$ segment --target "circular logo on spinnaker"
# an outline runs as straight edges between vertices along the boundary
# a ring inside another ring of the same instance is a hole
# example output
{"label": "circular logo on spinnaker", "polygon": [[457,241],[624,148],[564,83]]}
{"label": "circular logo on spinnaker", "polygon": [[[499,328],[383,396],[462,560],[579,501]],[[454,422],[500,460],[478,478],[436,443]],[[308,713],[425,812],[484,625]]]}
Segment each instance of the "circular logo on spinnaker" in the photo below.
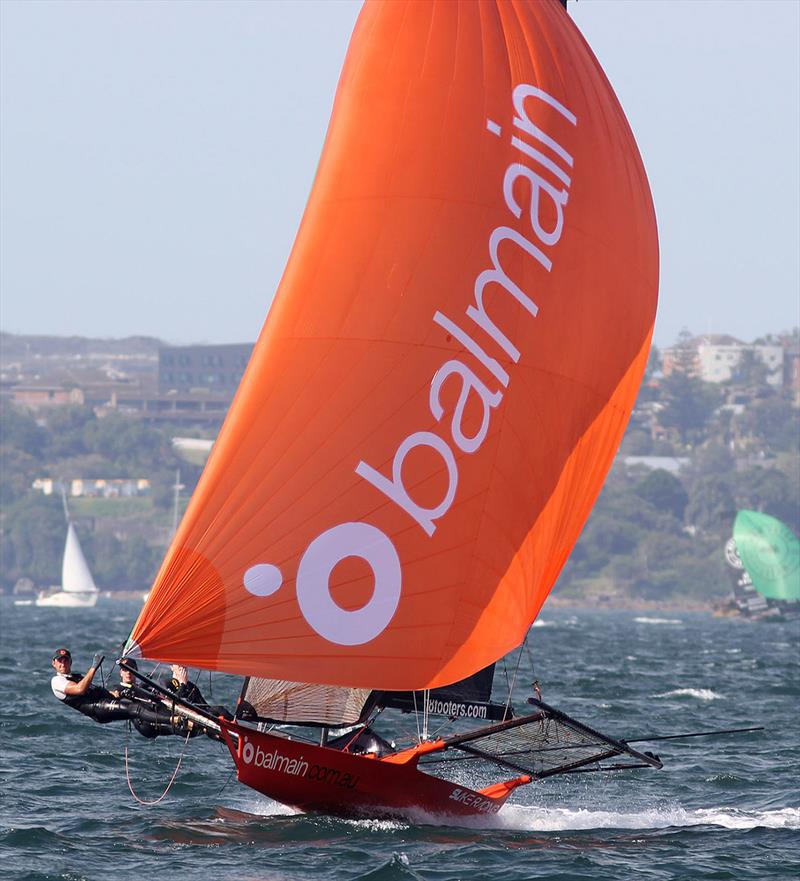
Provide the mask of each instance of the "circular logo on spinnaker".
{"label": "circular logo on spinnaker", "polygon": [[251,764],[253,759],[254,753],[254,749],[253,745],[249,741],[245,741],[242,752],[242,757],[245,764]]}
{"label": "circular logo on spinnaker", "polygon": [[[296,583],[298,605],[308,624],[321,636],[331,642],[342,645],[360,645],[370,641],[383,632],[393,618],[399,602],[402,579],[401,564],[393,543],[382,531],[369,524],[358,522],[349,522],[335,526],[319,535],[308,547],[299,564]],[[355,610],[344,609],[335,602],[330,591],[330,576],[337,564],[351,556],[365,560],[372,570],[374,578],[373,597],[362,607]]]}
{"label": "circular logo on spinnaker", "polygon": [[730,538],[726,543],[724,550],[725,558],[728,564],[735,569],[743,569],[744,567],[743,563],[739,555],[736,543],[734,539]]}

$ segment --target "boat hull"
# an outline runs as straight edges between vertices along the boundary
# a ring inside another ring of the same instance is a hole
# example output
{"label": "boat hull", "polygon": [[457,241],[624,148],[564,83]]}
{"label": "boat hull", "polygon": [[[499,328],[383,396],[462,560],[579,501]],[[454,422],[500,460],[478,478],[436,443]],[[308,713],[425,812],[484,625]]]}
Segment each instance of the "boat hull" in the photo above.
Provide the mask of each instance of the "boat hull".
{"label": "boat hull", "polygon": [[417,756],[399,762],[400,754],[381,758],[360,754],[352,754],[222,722],[223,734],[236,766],[237,778],[240,782],[275,800],[305,812],[318,812],[342,817],[423,819],[427,816],[439,818],[490,815],[498,812],[513,789],[531,780],[527,776],[488,788],[492,792],[472,790],[422,772],[417,767]]}
{"label": "boat hull", "polygon": [[97,592],[90,592],[84,593],[60,591],[54,594],[40,596],[35,600],[36,607],[84,608],[91,608],[97,603]]}

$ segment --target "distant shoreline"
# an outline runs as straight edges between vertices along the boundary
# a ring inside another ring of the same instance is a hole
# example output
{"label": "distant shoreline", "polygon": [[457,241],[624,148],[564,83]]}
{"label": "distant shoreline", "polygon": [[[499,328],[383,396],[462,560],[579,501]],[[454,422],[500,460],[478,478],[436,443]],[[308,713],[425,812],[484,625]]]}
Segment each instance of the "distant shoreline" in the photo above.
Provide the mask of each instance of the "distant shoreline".
{"label": "distant shoreline", "polygon": [[[687,598],[674,598],[670,600],[654,600],[625,596],[605,596],[601,600],[590,596],[581,598],[565,597],[552,594],[547,598],[544,611],[556,609],[590,610],[594,611],[611,610],[638,612],[654,611],[667,612],[714,612],[714,602]],[[142,602],[149,589],[144,588],[140,590],[101,591],[99,598],[101,602],[111,601]],[[7,593],[6,598],[17,600],[35,599],[37,593],[13,594]]]}
{"label": "distant shoreline", "polygon": [[580,598],[562,597],[552,594],[546,601],[545,608],[554,609],[576,609],[640,611],[685,612],[713,612],[713,602],[687,598],[676,598],[668,600],[650,600],[636,597],[622,596],[605,597],[601,600],[597,600],[591,597]]}

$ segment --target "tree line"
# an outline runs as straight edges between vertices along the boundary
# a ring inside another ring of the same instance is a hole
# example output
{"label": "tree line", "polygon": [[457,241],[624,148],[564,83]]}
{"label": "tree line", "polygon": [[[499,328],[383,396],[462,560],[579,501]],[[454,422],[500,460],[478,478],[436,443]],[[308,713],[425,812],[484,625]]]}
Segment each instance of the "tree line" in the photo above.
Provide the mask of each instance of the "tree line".
{"label": "tree line", "polygon": [[[610,592],[655,599],[678,595],[705,596],[726,591],[728,582],[721,553],[737,511],[744,508],[769,512],[800,533],[800,412],[786,393],[768,386],[759,364],[746,359],[729,384],[711,385],[680,369],[663,378],[658,350],[654,349],[634,413],[616,462],[581,537],[560,578],[559,592],[577,594]],[[150,426],[134,415],[113,414],[98,418],[90,408],[76,406],[50,409],[42,418],[5,403],[0,441],[0,554],[3,589],[10,590],[19,578],[29,577],[39,586],[59,583],[65,528],[60,499],[32,490],[36,477],[67,479],[82,477],[124,478],[143,477],[150,480],[152,507],[124,518],[75,523],[81,542],[99,587],[149,587],[166,547],[176,468],[189,496],[201,470],[180,459],[170,443],[175,428]],[[626,456],[677,456],[689,461],[678,473],[625,465]],[[746,390],[744,409],[724,406],[735,389]]]}
{"label": "tree line", "polygon": [[[708,384],[691,373],[692,353],[687,345],[685,362],[666,377],[660,375],[660,353],[654,348],[634,413],[647,409],[658,431],[653,432],[634,417],[622,442],[620,454],[560,580],[560,589],[568,594],[587,591],[620,592],[649,599],[668,599],[675,595],[706,597],[724,594],[730,583],[723,557],[723,545],[731,535],[736,512],[744,508],[774,515],[800,534],[800,413],[787,391],[767,385],[763,364],[751,357],[744,357],[728,383]],[[678,473],[624,464],[627,456],[666,456],[689,460]],[[738,397],[747,402],[739,407],[725,402]]]}
{"label": "tree line", "polygon": [[45,477],[66,481],[78,478],[146,478],[151,486],[150,508],[121,518],[75,518],[75,524],[83,550],[99,587],[108,589],[149,587],[165,549],[165,541],[172,505],[176,469],[180,469],[185,494],[191,493],[201,470],[180,459],[170,442],[175,430],[169,427],[152,427],[133,415],[114,413],[99,419],[91,408],[81,406],[55,407],[40,417],[4,402],[0,440],[0,569],[3,589],[9,591],[19,578],[30,578],[38,587],[59,584],[66,529],[61,500],[58,494],[47,496],[31,488],[35,479]]}

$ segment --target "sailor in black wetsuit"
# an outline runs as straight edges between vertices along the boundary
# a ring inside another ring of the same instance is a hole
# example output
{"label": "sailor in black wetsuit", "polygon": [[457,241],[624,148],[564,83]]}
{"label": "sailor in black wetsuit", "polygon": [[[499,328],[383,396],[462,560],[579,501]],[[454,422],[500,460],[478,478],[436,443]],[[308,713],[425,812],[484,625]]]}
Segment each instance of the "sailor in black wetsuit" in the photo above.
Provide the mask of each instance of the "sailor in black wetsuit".
{"label": "sailor in black wetsuit", "polygon": [[183,732],[183,720],[171,719],[168,713],[158,702],[157,696],[151,691],[136,683],[130,669],[138,670],[138,664],[134,658],[125,658],[125,666],[120,666],[120,684],[109,692],[114,697],[130,701],[143,702],[152,709],[160,711],[163,721],[156,723],[137,717],[131,720],[134,727],[141,736],[151,739],[161,735],[170,735]]}
{"label": "sailor in black wetsuit", "polygon": [[[172,663],[171,668],[172,675],[164,680],[162,685],[177,697],[218,717],[221,716],[229,721],[233,718],[229,710],[222,705],[209,705],[197,685],[189,680],[187,667]],[[219,735],[206,728],[204,733],[213,739],[220,739]],[[203,733],[203,729],[195,726],[192,730],[191,737]]]}
{"label": "sailor in black wetsuit", "polygon": [[178,697],[196,706],[207,707],[208,705],[200,690],[197,685],[189,680],[187,667],[176,664],[171,664],[171,676],[165,678],[162,685],[167,689]]}
{"label": "sailor in black wetsuit", "polygon": [[138,670],[138,664],[135,659],[129,658],[124,659],[125,666],[120,666],[120,682],[118,686],[110,691],[115,698],[123,698],[131,700],[139,699],[153,702],[154,698],[153,692],[136,683],[130,670]]}
{"label": "sailor in black wetsuit", "polygon": [[158,733],[171,733],[171,723],[174,721],[167,710],[152,703],[118,697],[104,688],[93,685],[93,679],[103,658],[102,654],[95,654],[92,665],[84,676],[71,672],[72,660],[70,651],[61,647],[54,654],[52,664],[56,672],[51,681],[51,687],[54,694],[59,700],[101,724],[121,720],[137,720],[159,728]]}

